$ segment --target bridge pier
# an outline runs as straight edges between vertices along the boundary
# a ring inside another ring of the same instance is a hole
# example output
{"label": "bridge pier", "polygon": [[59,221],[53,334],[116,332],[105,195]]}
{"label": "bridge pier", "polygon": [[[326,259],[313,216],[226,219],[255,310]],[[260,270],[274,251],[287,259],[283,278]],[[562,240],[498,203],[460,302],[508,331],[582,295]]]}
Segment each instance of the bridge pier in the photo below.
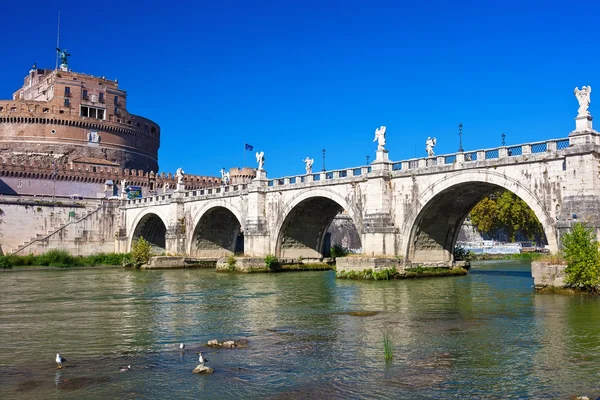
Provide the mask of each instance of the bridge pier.
{"label": "bridge pier", "polygon": [[268,229],[266,214],[266,201],[268,182],[265,171],[258,169],[256,178],[248,185],[248,193],[246,203],[247,210],[244,233],[244,254],[248,256],[259,257],[263,257],[272,252],[270,248],[270,237]]}
{"label": "bridge pier", "polygon": [[397,248],[396,239],[398,230],[395,226],[391,209],[393,194],[391,180],[392,165],[388,158],[388,154],[387,150],[378,150],[376,160],[371,165],[371,171],[368,175],[368,179],[366,185],[366,203],[364,207],[364,211],[362,237],[363,254],[369,255],[386,256],[395,256],[397,252]]}

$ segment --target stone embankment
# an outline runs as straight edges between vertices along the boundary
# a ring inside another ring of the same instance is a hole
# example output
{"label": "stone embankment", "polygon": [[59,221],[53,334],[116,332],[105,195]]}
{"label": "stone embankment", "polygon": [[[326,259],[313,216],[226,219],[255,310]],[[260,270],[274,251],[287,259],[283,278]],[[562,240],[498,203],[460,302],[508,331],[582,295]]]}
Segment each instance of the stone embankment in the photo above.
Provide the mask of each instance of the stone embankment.
{"label": "stone embankment", "polygon": [[456,276],[467,275],[469,266],[467,262],[460,261],[453,265],[446,263],[433,263],[425,265],[406,263],[400,259],[388,257],[343,257],[336,259],[336,274],[337,278],[368,280],[380,280],[405,279],[427,277]]}
{"label": "stone embankment", "polygon": [[566,278],[565,270],[568,265],[563,265],[551,264],[547,262],[537,262],[535,261],[531,263],[531,270],[534,281],[535,290],[539,290],[550,287],[559,288],[565,288],[565,276]]}
{"label": "stone embankment", "polygon": [[148,263],[141,266],[140,269],[170,269],[193,268],[215,268],[217,262],[217,258],[209,258],[203,259],[191,258],[180,256],[154,256],[156,257],[151,257]]}

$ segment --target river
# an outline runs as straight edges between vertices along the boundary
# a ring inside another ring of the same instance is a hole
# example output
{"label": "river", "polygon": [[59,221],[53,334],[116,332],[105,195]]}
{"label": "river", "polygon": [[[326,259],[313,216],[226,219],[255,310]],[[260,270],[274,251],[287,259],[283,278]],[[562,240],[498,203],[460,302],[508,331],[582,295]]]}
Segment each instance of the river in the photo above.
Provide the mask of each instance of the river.
{"label": "river", "polygon": [[[117,269],[18,271],[0,273],[0,399],[168,399],[172,398],[241,399],[360,399],[425,399],[570,398],[575,395],[600,396],[600,299],[595,297],[534,294],[529,262],[515,261],[476,262],[469,276],[383,282],[336,280],[334,272],[293,272],[273,274],[218,274],[211,270],[134,271]],[[195,375],[190,372],[197,364],[197,353],[209,339],[249,339],[248,349],[203,349],[209,365],[216,370],[213,375]],[[393,345],[393,361],[384,361],[383,335],[389,336]],[[58,351],[69,361],[58,371],[54,359]],[[131,364],[132,370],[120,373],[119,366]],[[187,344],[184,355],[178,349],[180,341]],[[374,311],[366,315],[351,315],[356,311]]]}

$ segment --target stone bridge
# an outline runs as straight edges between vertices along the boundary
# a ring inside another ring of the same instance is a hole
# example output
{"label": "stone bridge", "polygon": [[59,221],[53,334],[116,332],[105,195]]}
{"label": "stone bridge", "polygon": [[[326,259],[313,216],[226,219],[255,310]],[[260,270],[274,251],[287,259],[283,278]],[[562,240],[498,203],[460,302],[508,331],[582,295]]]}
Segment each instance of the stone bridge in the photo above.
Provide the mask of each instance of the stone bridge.
{"label": "stone bridge", "polygon": [[379,150],[373,163],[367,166],[273,179],[268,179],[264,170],[259,169],[256,178],[248,184],[224,186],[199,190],[185,191],[180,188],[174,193],[124,201],[120,210],[119,227],[116,237],[116,251],[129,251],[133,241],[142,236],[164,252],[195,257],[221,257],[236,253],[259,257],[272,253],[280,258],[320,258],[327,255],[325,234],[335,216],[343,210],[351,217],[361,238],[363,253],[367,255],[399,257],[414,263],[451,263],[459,229],[470,211],[481,199],[499,189],[507,189],[523,199],[535,213],[542,225],[551,251],[558,251],[560,232],[571,227],[574,222],[583,221],[597,230],[600,226],[600,135],[591,129],[591,119],[587,131],[573,131],[568,138],[394,162],[389,161],[387,150]]}

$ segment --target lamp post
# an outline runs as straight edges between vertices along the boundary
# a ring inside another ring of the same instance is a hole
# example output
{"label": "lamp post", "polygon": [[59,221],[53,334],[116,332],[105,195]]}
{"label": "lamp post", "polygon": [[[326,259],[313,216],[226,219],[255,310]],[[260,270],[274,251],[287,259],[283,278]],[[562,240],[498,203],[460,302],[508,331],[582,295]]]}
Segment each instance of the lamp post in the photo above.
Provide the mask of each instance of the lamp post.
{"label": "lamp post", "polygon": [[462,132],[463,124],[461,123],[460,122],[458,126],[459,130],[459,134],[458,132],[459,138],[459,147],[458,152],[464,152],[462,144]]}
{"label": "lamp post", "polygon": [[366,163],[367,167],[369,164],[369,160],[370,158],[368,154],[366,157]]}
{"label": "lamp post", "polygon": [[506,137],[505,133],[502,133],[501,137],[502,139],[502,146],[505,146],[505,137]]}
{"label": "lamp post", "polygon": [[322,171],[326,171],[325,164],[325,156],[326,150],[324,149],[322,149]]}

